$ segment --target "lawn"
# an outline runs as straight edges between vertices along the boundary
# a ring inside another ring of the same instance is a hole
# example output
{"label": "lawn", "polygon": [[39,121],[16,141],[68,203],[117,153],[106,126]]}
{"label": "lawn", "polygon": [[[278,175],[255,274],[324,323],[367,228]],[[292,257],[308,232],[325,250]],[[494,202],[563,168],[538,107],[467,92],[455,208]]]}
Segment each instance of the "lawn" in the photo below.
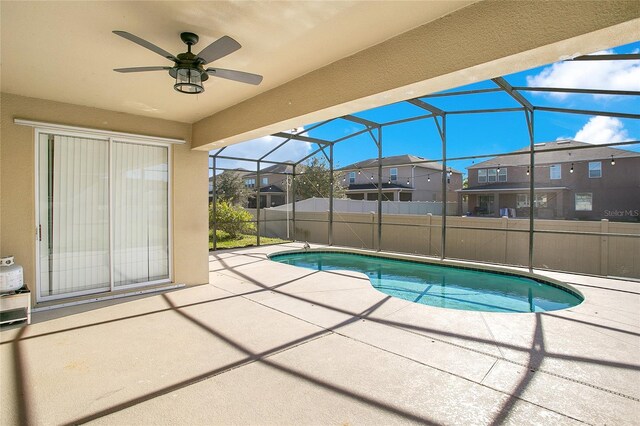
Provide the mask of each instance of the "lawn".
{"label": "lawn", "polygon": [[[217,249],[240,248],[242,247],[255,246],[257,243],[256,235],[246,234],[239,234],[239,238],[232,238],[226,233],[222,231],[217,231]],[[261,245],[284,243],[288,241],[278,238],[273,238],[261,236]],[[212,250],[213,248],[212,234],[210,230],[209,249]]]}

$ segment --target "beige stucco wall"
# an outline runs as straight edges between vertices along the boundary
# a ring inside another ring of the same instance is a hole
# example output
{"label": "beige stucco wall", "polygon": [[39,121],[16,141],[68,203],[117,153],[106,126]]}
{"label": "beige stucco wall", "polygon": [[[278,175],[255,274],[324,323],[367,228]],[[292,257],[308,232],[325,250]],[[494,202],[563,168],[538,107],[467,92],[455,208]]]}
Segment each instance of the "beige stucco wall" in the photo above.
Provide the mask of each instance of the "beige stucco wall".
{"label": "beige stucco wall", "polygon": [[211,149],[300,126],[426,94],[496,77],[550,63],[578,54],[585,54],[635,41],[640,38],[640,2],[636,0],[585,1],[575,0],[552,1],[527,0],[523,1],[481,1],[316,70],[194,123],[194,146],[200,149]]}
{"label": "beige stucco wall", "polygon": [[208,282],[208,222],[207,217],[208,183],[208,163],[207,152],[191,151],[191,128],[189,124],[149,118],[81,106],[24,97],[1,93],[0,171],[0,254],[5,255],[14,254],[18,263],[24,266],[24,281],[34,290],[35,268],[35,180],[34,128],[13,124],[15,118],[113,131],[163,137],[185,139],[187,144],[172,146],[173,166],[172,196],[173,220],[173,280],[180,283],[197,284]]}

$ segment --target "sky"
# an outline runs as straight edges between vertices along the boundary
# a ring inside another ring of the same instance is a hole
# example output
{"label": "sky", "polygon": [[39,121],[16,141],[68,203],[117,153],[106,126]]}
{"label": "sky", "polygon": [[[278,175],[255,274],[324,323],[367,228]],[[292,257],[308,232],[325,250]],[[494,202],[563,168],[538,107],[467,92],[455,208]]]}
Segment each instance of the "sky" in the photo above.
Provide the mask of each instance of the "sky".
{"label": "sky", "polygon": [[[453,115],[447,116],[447,158],[515,151],[529,145],[529,139],[524,112]],[[564,87],[640,91],[640,60],[620,61],[574,61],[560,62],[505,76],[511,86]],[[572,139],[595,144],[640,140],[640,120],[597,116],[556,113],[537,111],[535,115],[534,141],[539,143],[565,139]],[[441,141],[432,118],[383,128],[383,156],[410,154],[430,159],[442,158]],[[533,105],[602,111],[636,113],[640,112],[640,96],[587,95],[560,93],[521,92]],[[462,96],[424,99],[431,104],[446,111],[521,106],[506,93],[496,92]],[[334,152],[336,168],[377,156],[377,149],[369,134],[364,134],[334,145]],[[426,114],[421,108],[403,102],[356,113],[352,115],[378,122],[386,122]],[[315,123],[310,123],[302,128],[288,130],[298,133],[309,129],[306,135],[327,140],[335,140],[363,129],[362,125],[342,119],[338,119],[312,130]],[[283,139],[268,136],[227,147],[223,155],[247,158],[258,158],[280,143]],[[275,161],[299,160],[314,151],[318,146],[304,142],[292,141],[266,158]],[[640,41],[593,54],[640,53]],[[255,163],[220,159],[217,163],[219,167],[255,170]],[[442,92],[451,92],[497,87],[490,80]],[[451,161],[449,165],[462,172],[474,162],[483,159]],[[623,147],[629,150],[640,151],[640,143]]]}

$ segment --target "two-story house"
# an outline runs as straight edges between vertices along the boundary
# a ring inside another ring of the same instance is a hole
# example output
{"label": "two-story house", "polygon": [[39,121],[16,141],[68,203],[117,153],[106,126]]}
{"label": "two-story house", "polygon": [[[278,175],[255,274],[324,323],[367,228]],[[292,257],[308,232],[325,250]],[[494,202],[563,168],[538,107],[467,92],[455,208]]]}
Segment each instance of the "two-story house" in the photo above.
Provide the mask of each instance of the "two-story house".
{"label": "two-story house", "polygon": [[[535,196],[533,200],[536,218],[545,219],[572,219],[595,220],[603,218],[634,221],[640,220],[640,152],[594,145],[571,140],[535,144]],[[467,197],[467,210],[470,215],[489,216],[529,217],[530,201],[529,187],[530,173],[528,146],[509,155],[500,156],[468,167],[468,187],[459,191]]]}
{"label": "two-story house", "polygon": [[[442,164],[437,162],[428,162],[423,158],[407,154],[381,158],[382,170],[382,200],[387,201],[442,201]],[[359,200],[377,200],[378,188],[378,158],[373,158],[348,165],[339,170],[344,171],[343,183],[347,198]],[[456,191],[462,188],[462,173],[447,167],[447,201],[457,201],[458,195]]]}
{"label": "two-story house", "polygon": [[[245,175],[252,172],[243,168],[235,168],[237,169],[229,170],[225,170],[217,176],[221,176],[225,174],[234,174],[240,176],[241,178]],[[209,202],[211,202],[213,198],[213,178],[211,175],[209,178]]]}
{"label": "two-story house", "polygon": [[[260,170],[260,182],[257,181],[258,177],[256,172],[252,172],[248,173],[243,176],[245,187],[252,189],[259,188],[261,208],[276,207],[286,203],[286,193],[293,169],[293,161],[291,165],[285,164],[277,164]],[[256,200],[255,196],[250,196],[248,200],[248,208],[256,208]]]}

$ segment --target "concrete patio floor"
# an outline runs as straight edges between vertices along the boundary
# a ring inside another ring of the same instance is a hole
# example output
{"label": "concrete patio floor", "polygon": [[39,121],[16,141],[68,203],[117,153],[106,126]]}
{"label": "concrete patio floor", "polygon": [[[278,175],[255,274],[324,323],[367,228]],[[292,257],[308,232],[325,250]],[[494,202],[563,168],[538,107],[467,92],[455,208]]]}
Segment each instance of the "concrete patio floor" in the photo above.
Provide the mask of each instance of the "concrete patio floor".
{"label": "concrete patio floor", "polygon": [[218,252],[210,256],[210,284],[150,296],[36,313],[31,326],[4,330],[0,334],[1,424],[341,424],[638,424],[640,409],[640,283],[548,272],[544,274],[571,283],[587,297],[584,303],[572,309],[540,314],[509,314],[447,310],[396,299],[376,291],[362,274],[344,272],[318,272],[268,261],[266,253],[301,247],[298,243]]}

